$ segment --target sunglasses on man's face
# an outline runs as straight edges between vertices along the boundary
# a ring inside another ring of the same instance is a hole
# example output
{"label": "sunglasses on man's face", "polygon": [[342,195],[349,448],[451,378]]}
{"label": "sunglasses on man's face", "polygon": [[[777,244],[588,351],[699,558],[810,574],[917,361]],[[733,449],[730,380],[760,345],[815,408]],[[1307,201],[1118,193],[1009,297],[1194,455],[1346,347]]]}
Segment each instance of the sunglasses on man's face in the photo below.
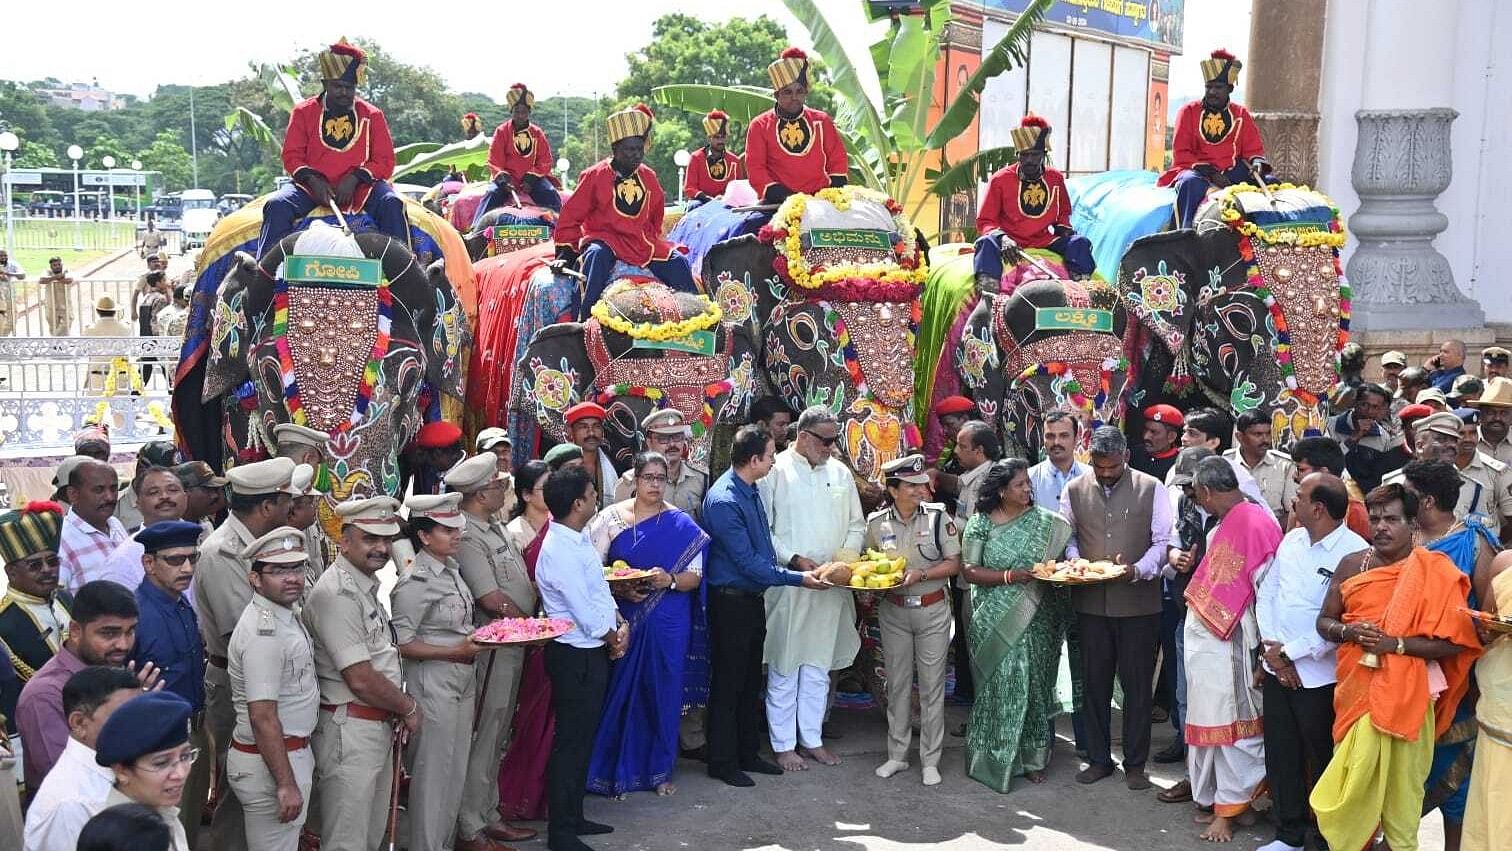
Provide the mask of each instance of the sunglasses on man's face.
{"label": "sunglasses on man's face", "polygon": [[21,570],[28,572],[36,572],[45,568],[58,569],[61,564],[60,556],[54,555],[49,556],[40,556],[21,560],[16,563]]}
{"label": "sunglasses on man's face", "polygon": [[839,440],[839,435],[825,436],[811,430],[807,430],[807,433],[821,442],[824,446],[829,447],[834,445]]}
{"label": "sunglasses on man's face", "polygon": [[198,551],[193,553],[185,553],[165,555],[155,555],[156,558],[171,566],[178,567],[183,565],[186,561],[191,565],[196,564],[200,558]]}

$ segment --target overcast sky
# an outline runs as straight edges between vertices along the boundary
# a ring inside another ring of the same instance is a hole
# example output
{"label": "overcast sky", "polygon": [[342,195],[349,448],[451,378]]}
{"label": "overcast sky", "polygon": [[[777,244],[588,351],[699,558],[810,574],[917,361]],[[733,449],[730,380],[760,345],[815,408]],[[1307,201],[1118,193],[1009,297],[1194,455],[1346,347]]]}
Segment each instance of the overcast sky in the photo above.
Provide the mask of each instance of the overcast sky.
{"label": "overcast sky", "polygon": [[[407,4],[409,13],[386,13],[395,3],[339,3],[275,0],[252,3],[158,0],[139,3],[67,0],[60,4],[11,0],[3,14],[4,45],[0,47],[0,79],[30,80],[52,76],[65,81],[97,81],[111,91],[147,96],[161,83],[216,84],[245,74],[247,64],[285,60],[302,49],[319,47],[342,35],[373,39],[402,61],[433,67],[455,91],[480,91],[501,102],[508,85],[523,79],[542,95],[609,92],[625,71],[625,54],[649,40],[652,22],[663,13],[681,11],[712,20],[767,14],[785,25],[803,47],[802,30],[778,0],[702,0],[549,0],[545,3]],[[1196,60],[1221,45],[1242,56],[1248,48],[1249,0],[1187,0],[1185,23],[1186,55],[1173,60],[1173,101],[1196,96],[1202,86]],[[820,0],[850,49],[866,49],[866,26],[858,0]],[[514,9],[520,9],[521,29],[512,34]]]}

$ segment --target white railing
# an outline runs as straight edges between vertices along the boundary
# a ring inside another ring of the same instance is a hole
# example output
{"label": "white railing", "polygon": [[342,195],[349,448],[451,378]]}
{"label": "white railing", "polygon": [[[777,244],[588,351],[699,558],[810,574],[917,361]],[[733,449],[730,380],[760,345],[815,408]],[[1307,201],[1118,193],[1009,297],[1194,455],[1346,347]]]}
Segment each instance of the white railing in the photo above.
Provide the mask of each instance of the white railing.
{"label": "white railing", "polygon": [[[39,274],[28,270],[27,280],[0,283],[0,309],[6,310],[6,318],[0,318],[0,337],[62,337],[80,335],[99,318],[95,307],[102,296],[109,296],[115,304],[115,317],[133,330],[137,329],[137,317],[130,315],[132,291],[136,283],[136,278],[99,278],[77,279],[70,285],[44,284],[38,282],[45,269]],[[66,306],[66,324],[63,316],[57,315],[53,298],[60,294]],[[192,289],[192,282],[185,284],[187,291]]]}
{"label": "white railing", "polygon": [[[112,444],[122,446],[170,435],[170,377],[177,363],[181,340],[173,337],[13,337],[0,340],[0,455],[11,457],[65,453],[72,445],[73,435],[87,423],[105,417],[111,425]],[[145,383],[140,383],[140,366],[147,363],[159,366]]]}

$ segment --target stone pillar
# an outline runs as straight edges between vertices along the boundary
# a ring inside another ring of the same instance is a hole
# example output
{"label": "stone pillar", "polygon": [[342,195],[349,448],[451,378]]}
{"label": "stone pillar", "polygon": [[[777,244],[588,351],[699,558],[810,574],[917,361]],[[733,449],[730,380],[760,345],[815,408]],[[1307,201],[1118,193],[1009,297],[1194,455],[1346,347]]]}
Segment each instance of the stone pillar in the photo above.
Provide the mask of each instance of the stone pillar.
{"label": "stone pillar", "polygon": [[[1449,226],[1448,218],[1434,207],[1434,199],[1449,186],[1452,175],[1451,125],[1458,114],[1449,107],[1453,97],[1453,61],[1459,2],[1446,0],[1435,5],[1433,24],[1424,26],[1420,6],[1411,0],[1371,0],[1366,31],[1364,88],[1360,111],[1355,112],[1358,134],[1350,180],[1360,199],[1360,209],[1349,218],[1349,229],[1358,246],[1348,262],[1345,272],[1353,291],[1353,309],[1356,327],[1374,330],[1476,328],[1484,326],[1484,311],[1457,288],[1448,260],[1433,247],[1433,238]],[[1412,61],[1402,55],[1402,45],[1412,45]]]}
{"label": "stone pillar", "polygon": [[1253,0],[1249,48],[1244,58],[1244,101],[1254,117],[1265,144],[1268,158],[1283,181],[1314,185],[1318,174],[1318,103],[1323,53],[1325,15],[1319,5],[1285,0]]}

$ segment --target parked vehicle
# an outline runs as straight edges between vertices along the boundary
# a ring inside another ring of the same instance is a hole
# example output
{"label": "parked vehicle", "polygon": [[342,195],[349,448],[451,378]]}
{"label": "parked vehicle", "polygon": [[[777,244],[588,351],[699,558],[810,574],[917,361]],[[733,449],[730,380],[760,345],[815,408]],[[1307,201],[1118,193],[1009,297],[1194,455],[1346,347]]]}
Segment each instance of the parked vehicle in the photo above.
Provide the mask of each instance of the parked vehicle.
{"label": "parked vehicle", "polygon": [[190,189],[181,193],[182,210],[180,217],[184,250],[203,247],[210,233],[220,218],[214,193],[209,190],[199,189]]}

